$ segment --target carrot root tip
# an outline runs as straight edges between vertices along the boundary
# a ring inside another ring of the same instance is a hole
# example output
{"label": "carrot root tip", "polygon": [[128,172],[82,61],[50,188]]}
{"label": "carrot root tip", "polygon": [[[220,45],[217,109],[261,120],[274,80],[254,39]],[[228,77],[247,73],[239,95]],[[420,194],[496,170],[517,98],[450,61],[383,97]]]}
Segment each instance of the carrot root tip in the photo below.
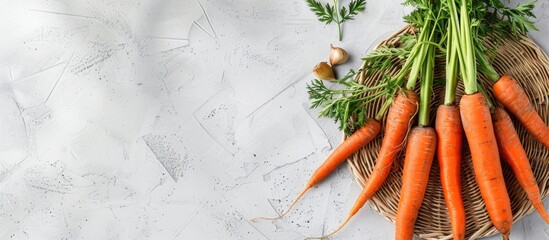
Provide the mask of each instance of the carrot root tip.
{"label": "carrot root tip", "polygon": [[505,233],[507,234],[502,234],[503,240],[509,240],[509,233]]}

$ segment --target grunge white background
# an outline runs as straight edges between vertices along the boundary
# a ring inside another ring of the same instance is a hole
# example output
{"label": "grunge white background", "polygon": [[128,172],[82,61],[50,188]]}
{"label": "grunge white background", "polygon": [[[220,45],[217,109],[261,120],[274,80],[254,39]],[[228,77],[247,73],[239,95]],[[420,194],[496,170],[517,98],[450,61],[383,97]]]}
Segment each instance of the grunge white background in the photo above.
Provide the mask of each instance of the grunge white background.
{"label": "grunge white background", "polygon": [[[346,167],[342,167],[326,181],[310,191],[292,213],[282,220],[252,223],[248,219],[260,215],[272,215],[283,210],[302,188],[309,175],[340,141],[341,135],[332,120],[316,118],[317,111],[310,110],[305,85],[312,80],[311,68],[320,61],[326,61],[330,42],[343,47],[351,53],[352,61],[337,70],[341,74],[360,65],[360,57],[377,42],[403,26],[402,16],[410,10],[400,6],[400,0],[368,0],[366,11],[344,25],[344,42],[337,42],[337,28],[319,23],[302,0],[270,1],[240,0],[153,0],[141,1],[121,0],[0,0],[0,193],[0,239],[298,239],[319,235],[335,228],[348,212],[360,190]],[[395,226],[367,206],[333,239],[392,239]],[[549,239],[549,228],[536,213],[514,225],[510,239]],[[539,0],[536,11],[539,31],[531,34],[542,47],[549,51],[549,0]]]}

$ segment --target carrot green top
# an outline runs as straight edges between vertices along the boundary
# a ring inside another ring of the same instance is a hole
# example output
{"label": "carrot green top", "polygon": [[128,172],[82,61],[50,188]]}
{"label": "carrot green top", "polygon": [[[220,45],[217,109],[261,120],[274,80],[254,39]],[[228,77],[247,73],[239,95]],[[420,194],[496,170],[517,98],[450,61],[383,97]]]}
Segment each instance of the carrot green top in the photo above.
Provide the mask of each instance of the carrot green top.
{"label": "carrot green top", "polygon": [[431,99],[431,93],[434,76],[435,47],[433,45],[429,45],[427,49],[427,55],[425,59],[426,62],[423,66],[421,73],[420,103],[419,107],[418,126],[428,126],[429,124],[430,103]]}
{"label": "carrot green top", "polygon": [[446,79],[445,96],[444,105],[451,105],[455,103],[455,97],[457,85],[457,73],[458,67],[457,62],[458,58],[457,54],[457,50],[458,44],[452,41],[453,34],[452,33],[452,25],[448,24],[447,36],[446,53],[447,51],[446,58]]}

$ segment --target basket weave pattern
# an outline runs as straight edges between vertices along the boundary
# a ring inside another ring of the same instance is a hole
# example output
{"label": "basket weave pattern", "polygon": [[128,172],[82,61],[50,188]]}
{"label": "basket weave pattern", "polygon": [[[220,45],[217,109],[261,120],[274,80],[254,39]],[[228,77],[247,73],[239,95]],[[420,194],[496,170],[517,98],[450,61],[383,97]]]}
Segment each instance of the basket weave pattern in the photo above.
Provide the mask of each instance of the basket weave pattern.
{"label": "basket weave pattern", "polygon": [[[549,120],[549,60],[546,54],[529,37],[525,36],[520,40],[506,39],[499,43],[493,64],[498,73],[506,73],[515,78],[524,89],[537,111],[547,124]],[[427,189],[415,228],[415,234],[426,239],[452,239],[452,232],[444,197],[441,189],[438,163],[435,158],[431,171]],[[466,239],[474,239],[492,235],[497,233],[490,220],[476,182],[468,146],[464,136],[462,167],[462,193],[466,214]],[[395,221],[399,198],[404,157],[403,152],[397,159],[389,176],[383,185],[370,201],[371,205],[391,222]],[[540,188],[542,197],[546,197],[549,192],[549,151],[529,134],[524,127],[513,118],[513,122],[531,163],[533,171]],[[383,131],[379,136],[349,159],[349,165],[358,183],[363,186],[373,170],[383,135]],[[512,206],[514,223],[534,210],[521,187],[515,178],[509,166],[502,161],[504,175]],[[433,94],[431,110],[431,122],[434,123],[436,109],[444,100],[444,86],[436,83],[433,89]],[[369,75],[362,71],[368,67],[363,65],[358,74],[356,80],[370,86],[377,84],[383,72],[375,72]],[[414,31],[413,27],[407,26],[379,44],[398,44],[400,36],[406,32],[410,33]],[[435,79],[444,80],[445,74],[444,59],[437,59]],[[368,104],[367,109],[368,113],[375,114],[385,100],[381,98]],[[392,68],[386,72],[395,75],[403,64],[401,60],[395,59]],[[492,83],[483,76],[478,75],[486,90],[491,94]],[[460,82],[457,93],[457,102],[464,92]],[[490,49],[496,49],[495,41],[490,41],[485,44]]]}

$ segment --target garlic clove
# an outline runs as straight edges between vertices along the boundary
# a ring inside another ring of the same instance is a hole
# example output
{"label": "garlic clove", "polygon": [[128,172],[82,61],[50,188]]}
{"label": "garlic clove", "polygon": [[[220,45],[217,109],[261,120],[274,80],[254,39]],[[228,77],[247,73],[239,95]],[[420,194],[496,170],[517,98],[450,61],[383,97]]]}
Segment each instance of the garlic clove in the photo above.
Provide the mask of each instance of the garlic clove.
{"label": "garlic clove", "polygon": [[313,72],[316,77],[322,80],[327,80],[331,81],[336,80],[335,77],[334,72],[331,66],[326,62],[321,62],[314,67]]}
{"label": "garlic clove", "polygon": [[344,49],[339,47],[335,47],[332,45],[330,45],[331,47],[330,55],[329,56],[330,64],[333,66],[344,63],[348,60],[348,54]]}

